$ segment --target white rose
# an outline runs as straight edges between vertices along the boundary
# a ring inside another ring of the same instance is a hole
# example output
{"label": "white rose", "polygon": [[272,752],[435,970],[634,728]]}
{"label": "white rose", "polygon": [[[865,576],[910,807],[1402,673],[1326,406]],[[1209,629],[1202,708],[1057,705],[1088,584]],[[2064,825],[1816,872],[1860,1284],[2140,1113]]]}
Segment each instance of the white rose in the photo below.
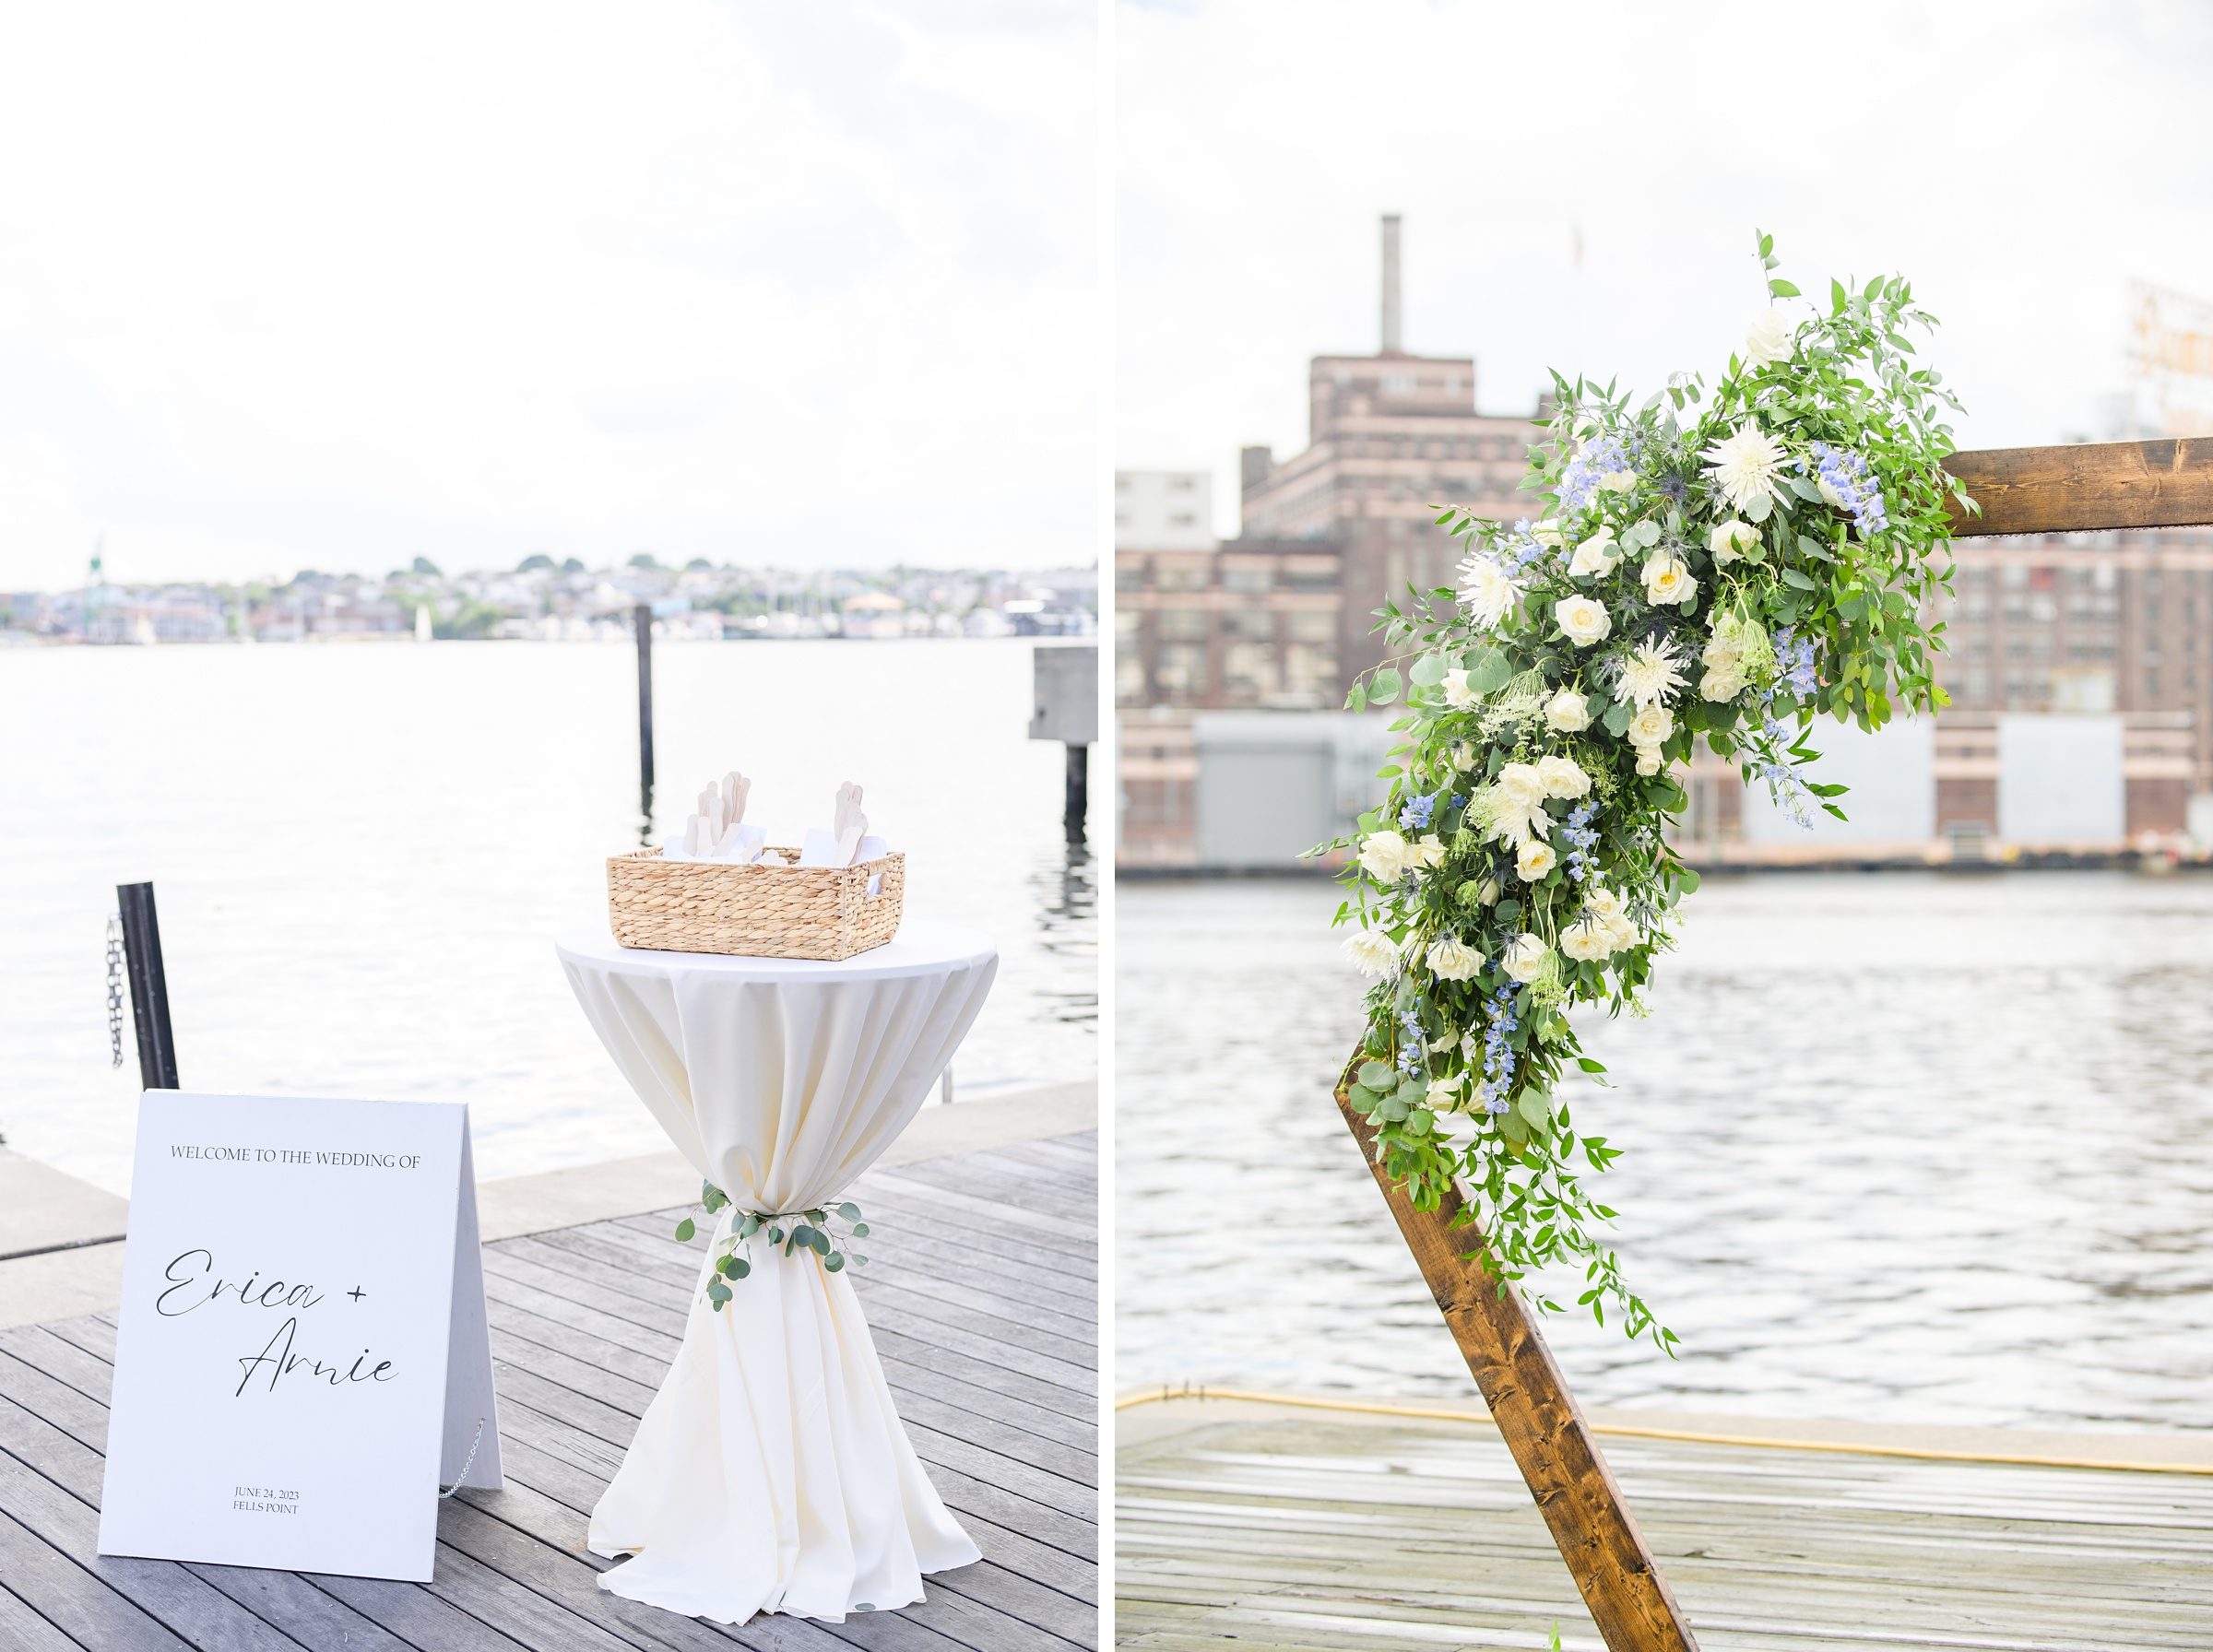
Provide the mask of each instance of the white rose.
{"label": "white rose", "polygon": [[1655,749],[1663,744],[1675,729],[1672,710],[1655,702],[1638,712],[1629,721],[1626,732],[1630,744],[1640,749]]}
{"label": "white rose", "polygon": [[1508,762],[1501,770],[1493,785],[1494,794],[1499,802],[1515,812],[1527,814],[1540,808],[1549,795],[1544,781],[1536,766],[1521,762]]}
{"label": "white rose", "polygon": [[1613,950],[1603,926],[1589,918],[1574,924],[1562,931],[1559,938],[1561,950],[1569,958],[1580,962],[1601,961]]}
{"label": "white rose", "polygon": [[1539,543],[1547,547],[1556,549],[1565,541],[1559,520],[1549,517],[1539,522],[1533,530],[1532,537]]}
{"label": "white rose", "polygon": [[1476,749],[1466,740],[1453,742],[1449,752],[1450,760],[1453,768],[1459,772],[1465,773],[1473,768],[1478,756]]}
{"label": "white rose", "polygon": [[1726,565],[1746,555],[1757,556],[1760,542],[1758,532],[1744,521],[1730,519],[1715,525],[1710,537],[1710,550],[1717,564]]}
{"label": "white rose", "polygon": [[1466,1074],[1462,1073],[1448,1079],[1438,1079],[1432,1080],[1426,1092],[1425,1103],[1433,1112],[1448,1112],[1453,1109],[1466,1082]]}
{"label": "white rose", "polygon": [[1710,667],[1702,676],[1699,686],[1701,697],[1708,702],[1725,702],[1734,700],[1744,690],[1746,679],[1742,670],[1734,665]]}
{"label": "white rose", "polygon": [[1545,707],[1548,725],[1556,731],[1567,733],[1580,732],[1589,726],[1592,719],[1588,702],[1584,696],[1572,689],[1561,688]]}
{"label": "white rose", "polygon": [[1587,577],[1610,573],[1619,562],[1621,552],[1610,527],[1602,527],[1578,545],[1570,559],[1568,572],[1571,576]]}
{"label": "white rose", "polygon": [[1662,760],[1660,750],[1656,748],[1639,748],[1636,769],[1637,773],[1643,776],[1656,774],[1659,771]]}
{"label": "white rose", "polygon": [[1621,493],[1631,491],[1638,482],[1634,470],[1624,469],[1604,473],[1599,479],[1597,485],[1602,490]]}
{"label": "white rose", "polygon": [[1612,949],[1616,951],[1630,948],[1638,944],[1639,938],[1636,926],[1625,914],[1617,914],[1605,921],[1604,926]]}
{"label": "white rose", "polygon": [[1438,834],[1432,832],[1425,835],[1417,844],[1407,846],[1405,856],[1408,865],[1425,867],[1435,867],[1443,860],[1446,849]]}
{"label": "white rose", "polygon": [[1695,596],[1697,585],[1685,562],[1671,551],[1654,551],[1641,572],[1648,600],[1655,606],[1677,605],[1690,600]]}
{"label": "white rose", "polygon": [[1479,891],[1479,899],[1482,904],[1486,906],[1496,903],[1501,891],[1499,881],[1495,878],[1485,879]]}
{"label": "white rose", "polygon": [[1744,360],[1747,367],[1755,368],[1790,359],[1793,351],[1794,328],[1779,309],[1771,306],[1758,312],[1747,332]]}
{"label": "white rose", "polygon": [[1588,646],[1604,638],[1611,631],[1610,617],[1603,605],[1589,597],[1572,596],[1556,603],[1554,611],[1556,620],[1564,634],[1577,646]]}
{"label": "white rose", "polygon": [[1625,913],[1625,907],[1618,893],[1604,886],[1594,886],[1586,892],[1585,904],[1587,911],[1594,914],[1604,923],[1609,923]]}
{"label": "white rose", "polygon": [[1587,795],[1591,789],[1590,776],[1570,758],[1551,754],[1540,760],[1534,768],[1545,786],[1547,798],[1576,798]]}
{"label": "white rose", "polygon": [[1488,557],[1471,553],[1460,565],[1461,584],[1458,598],[1475,624],[1484,630],[1495,629],[1521,593],[1521,586],[1510,578]]}
{"label": "white rose", "polygon": [[1525,932],[1517,936],[1507,950],[1503,962],[1506,973],[1515,981],[1526,985],[1534,981],[1542,974],[1550,956],[1549,950],[1539,937],[1532,933]]}
{"label": "white rose", "polygon": [[1556,864],[1556,856],[1549,844],[1541,838],[1533,838],[1521,845],[1517,853],[1516,872],[1524,881],[1534,882],[1548,874]]}
{"label": "white rose", "polygon": [[1442,684],[1446,704],[1454,709],[1466,709],[1475,704],[1479,697],[1469,689],[1467,680],[1468,673],[1466,669],[1451,669],[1445,673]]}
{"label": "white rose", "polygon": [[1362,868],[1378,881],[1387,885],[1396,883],[1402,875],[1410,859],[1410,848],[1403,837],[1396,831],[1383,830],[1369,834],[1361,844],[1358,857]]}
{"label": "white rose", "polygon": [[1344,954],[1361,973],[1372,978],[1385,977],[1396,974],[1401,964],[1400,950],[1388,936],[1375,930],[1360,930],[1347,937],[1343,944]]}
{"label": "white rose", "polygon": [[1443,980],[1465,981],[1473,978],[1485,962],[1483,955],[1455,938],[1446,937],[1432,944],[1426,954],[1425,963],[1434,976]]}

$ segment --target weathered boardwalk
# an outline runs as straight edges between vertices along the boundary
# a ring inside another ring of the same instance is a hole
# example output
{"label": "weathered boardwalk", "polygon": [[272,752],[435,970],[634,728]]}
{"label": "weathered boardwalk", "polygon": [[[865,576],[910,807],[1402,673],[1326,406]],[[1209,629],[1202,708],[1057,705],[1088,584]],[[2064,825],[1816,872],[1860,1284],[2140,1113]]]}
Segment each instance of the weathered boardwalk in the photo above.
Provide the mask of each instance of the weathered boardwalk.
{"label": "weathered boardwalk", "polygon": [[[1864,1652],[1886,1646],[1984,1652],[2119,1652],[2124,1648],[2213,1648],[2213,1476],[1952,1461],[1606,1436],[1603,1447],[1705,1652]],[[1465,1424],[1358,1421],[1313,1414],[1200,1424],[1118,1452],[1117,1632],[1121,1646],[1167,1652],[1234,1643],[1242,1652],[1544,1647],[1556,1622],[1566,1648],[1604,1648],[1510,1457],[1494,1432]]]}
{"label": "weathered boardwalk", "polygon": [[685,1247],[669,1237],[678,1212],[610,1221],[487,1245],[485,1262],[507,1489],[465,1492],[441,1506],[436,1576],[427,1585],[99,1557],[94,1552],[113,1339],[112,1315],[0,1330],[0,1647],[9,1652],[574,1652],[750,1647],[786,1652],[1055,1652],[1096,1645],[1096,1137],[1084,1134],[925,1161],[864,1178],[855,1190],[872,1225],[869,1266],[856,1276],[902,1416],[936,1486],[986,1555],[981,1564],[927,1578],[927,1604],[827,1623],[775,1615],[730,1629],[637,1604],[596,1587],[608,1564],[585,1550],[586,1522],[678,1345],[703,1238]]}

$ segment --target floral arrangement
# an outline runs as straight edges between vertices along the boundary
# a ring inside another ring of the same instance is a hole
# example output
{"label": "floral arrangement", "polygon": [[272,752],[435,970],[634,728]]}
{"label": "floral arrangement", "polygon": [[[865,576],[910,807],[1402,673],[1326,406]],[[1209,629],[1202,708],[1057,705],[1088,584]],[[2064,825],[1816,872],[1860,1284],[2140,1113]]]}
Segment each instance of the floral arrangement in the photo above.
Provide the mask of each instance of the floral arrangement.
{"label": "floral arrangement", "polygon": [[[728,1281],[746,1279],[751,1270],[751,1242],[759,1234],[772,1249],[780,1246],[787,1257],[799,1248],[822,1256],[826,1271],[841,1272],[849,1260],[862,1266],[869,1258],[850,1249],[850,1240],[867,1236],[870,1231],[857,1204],[844,1202],[795,1213],[733,1212],[728,1227],[710,1246],[714,1261],[704,1291],[713,1309],[723,1310],[734,1297]],[[733,1203],[723,1190],[710,1181],[703,1182],[701,1199],[692,1207],[713,1217]],[[694,1218],[689,1213],[679,1221],[673,1234],[679,1242],[689,1243],[698,1233]],[[850,1229],[842,1242],[832,1227],[833,1218],[843,1218]]]}
{"label": "floral arrangement", "polygon": [[[1831,286],[1828,309],[1783,307],[1800,289],[1769,273],[1769,301],[1717,384],[1683,373],[1632,412],[1626,395],[1556,377],[1556,403],[1524,489],[1551,496],[1544,519],[1506,525],[1448,508],[1437,519],[1466,545],[1457,589],[1415,593],[1378,613],[1393,657],[1353,687],[1349,709],[1402,704],[1387,801],[1331,848],[1349,848],[1346,951],[1369,978],[1367,1034],[1348,1095],[1378,1131],[1377,1155],[1419,1208],[1434,1210],[1453,1177],[1469,1187],[1485,1263],[1504,1282],[1552,1263],[1581,1263],[1593,1316],[1616,1304],[1628,1335],[1676,1341],[1623,1281],[1616,1256],[1592,1231],[1615,1212],[1593,1200],[1569,1162],[1603,1172],[1621,1150],[1575,1128],[1559,1080],[1571,1069],[1604,1073],[1580,1048],[1568,1013],[1580,1005],[1634,1010],[1696,872],[1679,863],[1667,833],[1688,802],[1675,773],[1701,740],[1805,824],[1845,789],[1805,778],[1807,730],[1824,714],[1874,730],[1895,714],[1945,705],[1931,663],[1943,628],[1927,618],[1949,578],[1946,409],[1959,406],[1935,372],[1913,364],[1908,327],[1934,328],[1901,277]],[[1764,273],[1776,269],[1772,236],[1757,240]]]}

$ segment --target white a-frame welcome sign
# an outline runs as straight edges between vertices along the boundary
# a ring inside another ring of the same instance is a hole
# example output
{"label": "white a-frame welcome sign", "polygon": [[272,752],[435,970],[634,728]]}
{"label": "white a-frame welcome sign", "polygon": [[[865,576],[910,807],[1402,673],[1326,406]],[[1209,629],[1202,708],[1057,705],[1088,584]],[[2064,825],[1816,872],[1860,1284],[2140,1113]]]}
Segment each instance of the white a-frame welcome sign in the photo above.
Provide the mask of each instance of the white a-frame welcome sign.
{"label": "white a-frame welcome sign", "polygon": [[99,1540],[100,1553],[421,1581],[432,1578],[441,1483],[498,1488],[501,1473],[467,1110],[461,1103],[220,1096],[150,1091],[141,1100]]}

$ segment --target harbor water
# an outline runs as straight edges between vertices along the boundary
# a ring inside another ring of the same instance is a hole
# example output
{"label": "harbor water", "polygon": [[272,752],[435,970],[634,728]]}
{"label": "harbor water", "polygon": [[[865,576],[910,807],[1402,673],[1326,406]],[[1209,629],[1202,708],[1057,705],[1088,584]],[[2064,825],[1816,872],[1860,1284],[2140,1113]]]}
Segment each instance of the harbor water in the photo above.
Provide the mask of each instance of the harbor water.
{"label": "harbor water", "polygon": [[[1544,1326],[1578,1396],[1587,1402],[1757,1414],[1999,1425],[2213,1427],[2213,877],[2071,873],[1779,875],[1710,879],[1687,903],[1677,951],[1661,962],[1647,1019],[1576,1018],[1587,1049],[1609,1066],[1615,1088],[1578,1087],[1576,1125],[1627,1150],[1600,1184],[1629,1279],[1683,1342],[1674,1361],[1575,1310]],[[1328,924],[1339,896],[1323,881],[1125,885],[1118,897],[1118,1386],[1199,1384],[1380,1396],[1473,1395],[1473,1385],[1328,1093],[1358,1034],[1361,988]],[[1554,1282],[1571,1304],[1580,1275]]]}
{"label": "harbor water", "polygon": [[[552,950],[557,934],[606,923],[605,858],[640,842],[634,651],[620,643],[404,643],[0,650],[0,1128],[9,1147],[126,1194],[138,1076],[126,1002],[122,1069],[110,1067],[103,932],[118,882],[155,881],[183,1083],[191,1090],[467,1100],[479,1174],[515,1174],[657,1150],[667,1143],[584,1023]],[[1091,1077],[1096,1044],[1095,866],[1062,832],[1064,749],[1027,739],[1033,646],[1024,641],[698,643],[656,650],[657,832],[678,832],[703,785],[734,767],[755,778],[749,813],[779,841],[828,820],[838,783],[861,784],[872,828],[907,854],[906,914],[967,923],[994,935],[1003,962],[990,1001],[954,1063],[955,1101]]]}

